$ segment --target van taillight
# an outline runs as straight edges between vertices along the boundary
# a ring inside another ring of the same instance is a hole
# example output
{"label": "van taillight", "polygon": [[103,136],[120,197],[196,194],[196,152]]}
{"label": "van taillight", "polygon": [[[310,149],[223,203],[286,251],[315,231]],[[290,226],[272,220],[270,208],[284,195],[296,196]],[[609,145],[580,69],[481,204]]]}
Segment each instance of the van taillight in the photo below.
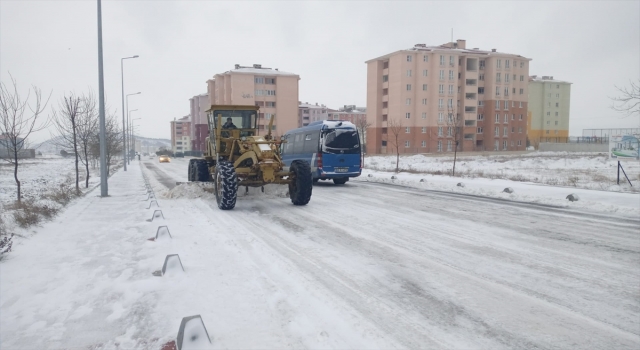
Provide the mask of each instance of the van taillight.
{"label": "van taillight", "polygon": [[320,153],[317,153],[317,166],[318,168],[322,168],[322,153],[318,152]]}

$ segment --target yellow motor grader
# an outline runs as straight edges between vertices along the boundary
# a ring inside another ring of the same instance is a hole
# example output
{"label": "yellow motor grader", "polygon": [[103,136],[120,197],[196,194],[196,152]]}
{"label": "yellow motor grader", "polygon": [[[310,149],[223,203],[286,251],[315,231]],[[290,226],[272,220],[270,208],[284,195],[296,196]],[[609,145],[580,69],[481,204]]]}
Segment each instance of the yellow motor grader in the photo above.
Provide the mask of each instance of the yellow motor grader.
{"label": "yellow motor grader", "polygon": [[218,207],[223,210],[229,210],[235,207],[239,186],[252,187],[262,187],[268,184],[281,184],[289,186],[289,195],[293,205],[306,205],[310,200],[312,192],[312,176],[310,166],[305,160],[293,160],[289,169],[285,169],[280,153],[281,140],[275,140],[272,134],[273,118],[271,118],[266,135],[258,135],[258,106],[213,105],[207,110],[209,135],[206,139],[206,148],[202,158],[191,159],[189,163],[188,181],[214,182],[215,193]]}

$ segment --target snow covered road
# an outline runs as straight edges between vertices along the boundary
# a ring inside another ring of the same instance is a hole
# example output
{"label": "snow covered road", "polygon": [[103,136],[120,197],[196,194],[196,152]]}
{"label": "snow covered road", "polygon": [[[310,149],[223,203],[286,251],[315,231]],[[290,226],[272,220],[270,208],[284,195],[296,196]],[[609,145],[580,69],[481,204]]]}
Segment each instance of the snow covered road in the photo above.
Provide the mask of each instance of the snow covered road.
{"label": "snow covered road", "polygon": [[[237,248],[243,265],[250,263],[256,270],[242,283],[257,283],[260,288],[242,287],[244,297],[259,294],[277,300],[262,306],[284,325],[285,336],[277,343],[248,342],[227,344],[233,347],[249,347],[253,345],[307,347],[514,348],[634,348],[640,346],[640,276],[640,237],[638,220],[588,214],[540,205],[511,205],[507,202],[389,186],[351,182],[341,187],[319,182],[308,207],[294,207],[282,192],[271,195],[252,194],[240,198],[235,210],[228,212],[217,210],[212,194],[205,194],[203,198],[166,200],[174,215],[193,223],[209,220],[206,228],[190,230],[195,235],[214,236]],[[185,181],[187,160],[179,159],[170,164],[161,164],[162,172],[178,181]],[[324,332],[331,336],[317,344],[309,338]]]}
{"label": "snow covered road", "polygon": [[[201,314],[213,341],[212,348],[385,348],[508,349],[516,348],[633,349],[640,348],[640,221],[631,217],[600,214],[539,204],[515,203],[499,199],[356,181],[340,186],[321,182],[315,186],[310,204],[302,207],[292,206],[284,186],[267,186],[264,194],[253,188],[246,196],[241,188],[236,209],[229,211],[218,210],[210,186],[194,184],[175,186],[176,181],[186,181],[188,159],[173,159],[171,163],[132,162],[129,172],[119,172],[110,179],[111,198],[101,199],[90,193],[16,247],[7,260],[0,263],[0,348],[20,349],[85,348],[94,349],[158,349],[175,338],[182,317]],[[141,194],[142,172],[150,178],[165,218],[148,222],[153,211]],[[155,277],[151,273],[161,268],[165,255],[179,253],[186,272]],[[148,241],[160,224],[169,226],[173,240]]]}

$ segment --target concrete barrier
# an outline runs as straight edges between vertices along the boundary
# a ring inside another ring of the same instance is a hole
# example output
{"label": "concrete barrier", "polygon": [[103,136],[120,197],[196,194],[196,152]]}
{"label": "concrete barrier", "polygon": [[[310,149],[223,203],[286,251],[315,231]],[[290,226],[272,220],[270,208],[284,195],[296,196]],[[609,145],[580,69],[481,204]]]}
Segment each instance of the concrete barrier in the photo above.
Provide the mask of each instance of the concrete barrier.
{"label": "concrete barrier", "polygon": [[556,152],[560,151],[573,152],[608,152],[608,148],[609,144],[591,143],[539,143],[539,151],[546,152],[552,151]]}

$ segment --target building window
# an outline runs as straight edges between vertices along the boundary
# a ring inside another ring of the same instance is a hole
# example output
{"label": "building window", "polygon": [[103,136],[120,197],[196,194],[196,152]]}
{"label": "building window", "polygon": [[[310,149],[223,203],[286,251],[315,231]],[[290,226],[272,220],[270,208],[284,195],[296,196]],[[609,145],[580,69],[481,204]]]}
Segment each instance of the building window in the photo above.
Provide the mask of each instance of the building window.
{"label": "building window", "polygon": [[411,91],[411,84],[407,84],[406,86],[406,90],[409,91]]}
{"label": "building window", "polygon": [[558,121],[555,121],[555,125],[558,125]]}
{"label": "building window", "polygon": [[412,71],[411,70],[407,70],[407,77],[411,77],[412,75]]}
{"label": "building window", "polygon": [[449,70],[449,80],[453,80],[454,78],[454,72],[453,70]]}
{"label": "building window", "polygon": [[388,75],[383,75],[382,80],[384,82],[388,82]]}
{"label": "building window", "polygon": [[496,73],[496,83],[502,82],[501,81],[501,73]]}
{"label": "building window", "polygon": [[524,76],[522,75],[520,75],[520,80],[521,82],[524,81]]}
{"label": "building window", "polygon": [[478,94],[484,94],[484,87],[479,87],[478,90]]}
{"label": "building window", "polygon": [[410,127],[405,127],[405,133],[408,133],[406,134],[410,133]]}
{"label": "building window", "polygon": [[421,143],[421,145],[423,148],[426,147],[426,141],[423,140]]}
{"label": "building window", "polygon": [[438,115],[438,122],[441,123],[444,121],[444,114],[441,112],[439,112]]}
{"label": "building window", "polygon": [[275,78],[265,78],[265,84],[268,84],[275,85]]}
{"label": "building window", "polygon": [[387,145],[387,141],[383,141],[385,140],[381,141],[381,145],[384,147],[388,146]]}
{"label": "building window", "polygon": [[483,121],[484,117],[483,114],[478,114],[477,116],[477,120],[479,121]]}
{"label": "building window", "polygon": [[407,58],[407,62],[411,62],[412,60],[412,56],[408,55]]}
{"label": "building window", "polygon": [[559,103],[555,103],[555,106],[558,107],[559,107]]}
{"label": "building window", "polygon": [[276,102],[270,101],[272,102],[267,101],[269,102],[264,102],[266,103],[266,107],[276,107]]}
{"label": "building window", "polygon": [[422,89],[423,91],[427,91],[427,87],[428,85],[427,84],[423,84]]}
{"label": "building window", "polygon": [[509,89],[510,88],[506,87],[504,89],[504,96],[509,96]]}
{"label": "building window", "polygon": [[508,127],[504,127],[503,130],[503,136],[507,136],[508,134]]}
{"label": "building window", "polygon": [[519,116],[519,120],[523,120],[523,116],[521,113]]}
{"label": "building window", "polygon": [[477,130],[477,134],[481,134],[483,133],[483,129],[482,127],[478,127]]}
{"label": "building window", "polygon": [[556,88],[559,89],[559,83],[557,86],[556,84]]}
{"label": "building window", "polygon": [[426,129],[428,129],[426,127],[422,127],[421,130],[422,133],[426,133]]}
{"label": "building window", "polygon": [[555,112],[555,116],[557,117],[558,116],[558,112]]}
{"label": "building window", "polygon": [[426,119],[426,112],[422,112],[421,118],[424,119]]}
{"label": "building window", "polygon": [[556,98],[559,98],[559,94],[556,94]]}
{"label": "building window", "polygon": [[440,64],[441,66],[445,65],[445,57],[444,55],[440,55]]}
{"label": "building window", "polygon": [[479,74],[479,79],[480,81],[484,81],[485,79],[484,78],[484,74]]}
{"label": "building window", "polygon": [[509,74],[505,74],[505,83],[509,83],[510,82],[510,78]]}
{"label": "building window", "polygon": [[440,152],[442,151],[442,142],[443,141],[439,140],[437,142],[437,151]]}
{"label": "building window", "polygon": [[518,147],[519,146],[523,145],[521,144],[521,140],[518,140],[517,143]]}
{"label": "building window", "polygon": [[497,140],[495,140],[494,145],[494,149],[496,152],[499,148],[499,141]]}
{"label": "building window", "polygon": [[519,133],[522,133],[522,127],[519,127],[518,130]]}
{"label": "building window", "polygon": [[479,63],[479,67],[480,69],[484,69],[485,67],[485,62],[484,60],[480,60]]}
{"label": "building window", "polygon": [[511,132],[514,133],[515,133],[515,127],[512,127],[512,128]]}
{"label": "building window", "polygon": [[496,100],[496,108],[494,109],[499,110],[500,108],[501,102],[500,100]]}
{"label": "building window", "polygon": [[496,96],[500,96],[500,87],[496,87]]}
{"label": "building window", "polygon": [[499,137],[499,127],[496,126],[494,130],[494,133],[496,137]]}
{"label": "building window", "polygon": [[426,77],[428,76],[428,70],[423,70],[423,76]]}
{"label": "building window", "polygon": [[546,129],[545,134],[549,134],[549,130],[547,130]]}
{"label": "building window", "polygon": [[444,80],[444,70],[440,70],[439,73],[439,80]]}
{"label": "building window", "polygon": [[427,105],[427,100],[428,99],[424,98],[422,100],[422,105]]}
{"label": "building window", "polygon": [[522,89],[519,89],[519,93],[521,96],[524,92],[524,89],[520,88]]}
{"label": "building window", "polygon": [[449,93],[450,95],[454,93],[454,87],[453,85],[449,85]]}
{"label": "building window", "polygon": [[258,84],[264,84],[264,77],[255,77],[254,80],[255,83]]}
{"label": "building window", "polygon": [[509,141],[504,140],[503,143],[503,150],[507,150],[507,142]]}
{"label": "building window", "polygon": [[504,123],[508,123],[508,114],[504,114]]}
{"label": "building window", "polygon": [[447,105],[449,108],[453,107],[453,99],[448,99],[448,105]]}
{"label": "building window", "polygon": [[447,136],[452,136],[452,127],[448,127],[447,132]]}
{"label": "building window", "polygon": [[438,136],[443,136],[443,128],[444,127],[440,126],[438,128]]}
{"label": "building window", "polygon": [[443,108],[443,99],[439,99],[438,102],[438,108],[441,109]]}
{"label": "building window", "polygon": [[452,151],[452,142],[453,141],[449,140],[447,142],[447,151]]}
{"label": "building window", "polygon": [[523,108],[523,103],[521,100],[519,103],[519,108]]}
{"label": "building window", "polygon": [[423,62],[428,62],[428,56],[427,55],[423,55]]}
{"label": "building window", "polygon": [[405,141],[405,148],[409,148],[410,146],[410,141],[406,140],[408,141]]}
{"label": "building window", "polygon": [[524,62],[520,62],[520,68],[523,68],[524,64]]}
{"label": "building window", "polygon": [[455,56],[451,56],[449,57],[450,59],[450,65],[454,66],[453,65],[455,64],[454,57]]}
{"label": "building window", "polygon": [[443,84],[439,84],[439,86],[438,90],[439,94],[444,94],[444,86]]}
{"label": "building window", "polygon": [[509,101],[505,100],[504,103],[504,110],[508,110],[509,108]]}
{"label": "building window", "polygon": [[408,98],[406,100],[406,105],[411,105],[411,100],[412,99]]}
{"label": "building window", "polygon": [[546,112],[546,115],[549,116],[550,116],[550,112]]}
{"label": "building window", "polygon": [[501,59],[497,59],[496,63],[496,67],[499,68],[501,68]]}
{"label": "building window", "polygon": [[546,121],[546,125],[550,125],[550,121]]}
{"label": "building window", "polygon": [[406,113],[405,117],[406,119],[410,119],[410,113]]}
{"label": "building window", "polygon": [[484,101],[478,101],[478,106],[484,106]]}
{"label": "building window", "polygon": [[495,119],[495,123],[499,123],[500,115],[497,113],[496,112]]}
{"label": "building window", "polygon": [[510,68],[510,62],[509,60],[505,60],[505,68]]}

